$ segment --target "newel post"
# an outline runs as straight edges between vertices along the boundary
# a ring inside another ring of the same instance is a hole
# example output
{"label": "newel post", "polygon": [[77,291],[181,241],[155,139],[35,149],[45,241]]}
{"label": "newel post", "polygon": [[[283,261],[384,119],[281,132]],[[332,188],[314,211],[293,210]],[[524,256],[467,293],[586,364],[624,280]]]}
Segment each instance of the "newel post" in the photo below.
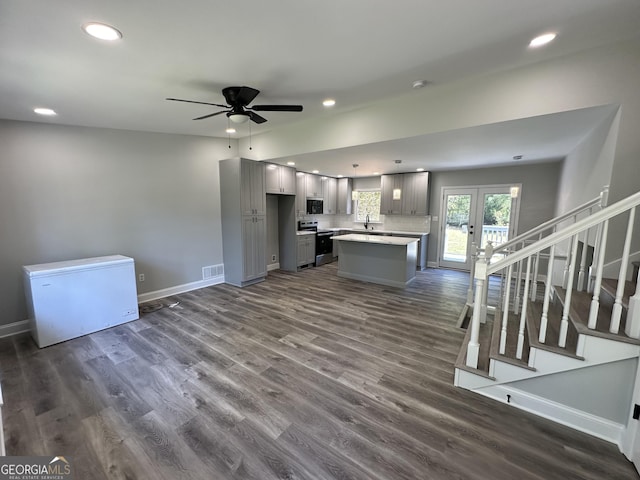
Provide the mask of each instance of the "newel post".
{"label": "newel post", "polygon": [[475,266],[477,259],[479,250],[475,242],[472,242],[470,250],[471,258],[470,272],[469,279],[469,284],[467,292],[467,298],[466,305],[473,305],[474,286],[474,282]]}
{"label": "newel post", "polygon": [[477,368],[479,355],[479,332],[481,320],[481,308],[486,280],[487,264],[484,255],[481,254],[478,258],[475,269],[475,293],[473,313],[470,326],[470,337],[467,350],[466,366],[473,368]]}

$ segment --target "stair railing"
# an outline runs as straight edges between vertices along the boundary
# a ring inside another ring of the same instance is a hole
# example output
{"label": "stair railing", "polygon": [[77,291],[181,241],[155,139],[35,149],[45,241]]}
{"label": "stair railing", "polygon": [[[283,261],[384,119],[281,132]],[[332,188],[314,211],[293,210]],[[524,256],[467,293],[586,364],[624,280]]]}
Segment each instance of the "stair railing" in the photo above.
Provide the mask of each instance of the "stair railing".
{"label": "stair railing", "polygon": [[[609,323],[609,332],[618,333],[622,309],[621,304],[635,219],[635,209],[640,203],[640,191],[616,203],[562,228],[491,263],[495,249],[490,245],[478,255],[474,275],[475,279],[474,306],[470,327],[470,338],[467,348],[466,366],[477,368],[479,349],[479,329],[487,310],[485,300],[489,276],[499,273],[507,284],[501,289],[504,293],[496,310],[502,313],[501,323],[500,353],[505,354],[507,340],[506,335],[510,309],[519,316],[518,337],[516,349],[516,358],[523,359],[524,329],[527,313],[526,298],[522,299],[522,304],[511,303],[509,292],[512,280],[516,289],[523,279],[517,276],[512,279],[515,267],[524,272],[524,285],[526,292],[532,279],[532,262],[544,252],[548,257],[539,342],[546,343],[546,324],[558,247],[568,245],[568,263],[563,281],[566,294],[558,343],[561,348],[566,344],[568,321],[574,284],[574,276],[578,267],[577,249],[579,241],[590,238],[590,231],[595,230],[599,245],[594,254],[593,281],[593,295],[590,307],[588,328],[595,329],[599,310],[599,301],[607,240],[610,220],[628,213],[627,228],[621,258],[621,264],[614,308]],[[627,312],[627,329],[640,331],[640,289],[636,293],[633,312]]]}

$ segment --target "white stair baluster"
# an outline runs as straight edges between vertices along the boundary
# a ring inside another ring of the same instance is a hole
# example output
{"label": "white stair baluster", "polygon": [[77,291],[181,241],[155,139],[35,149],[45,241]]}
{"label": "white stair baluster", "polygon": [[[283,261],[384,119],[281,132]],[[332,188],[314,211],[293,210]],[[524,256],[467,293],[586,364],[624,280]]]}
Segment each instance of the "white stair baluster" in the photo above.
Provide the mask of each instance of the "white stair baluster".
{"label": "white stair baluster", "polygon": [[576,261],[578,241],[578,233],[571,238],[571,251],[570,255],[571,259],[566,290],[565,302],[560,327],[560,331],[558,343],[559,347],[564,348],[566,345],[566,341],[568,329],[568,318],[571,304],[571,300],[573,288],[573,280],[577,263]]}
{"label": "white stair baluster", "polygon": [[507,326],[509,310],[509,301],[513,264],[509,265],[507,270],[506,291],[504,298],[502,321],[500,338],[499,353],[504,355],[506,350],[507,330]]}
{"label": "white stair baluster", "polygon": [[[527,308],[524,302],[526,299],[526,295],[523,302],[519,326],[516,359],[522,359],[524,346],[524,334],[526,319]],[[530,255],[527,260],[525,283],[524,291],[527,292],[529,287],[531,268],[532,258]]]}
{"label": "white stair baluster", "polygon": [[600,246],[602,238],[602,224],[598,224],[596,228],[596,233],[595,237],[594,250],[591,266],[589,268],[588,280],[587,289],[588,292],[593,292],[598,260],[600,252]]}
{"label": "white stair baluster", "polygon": [[518,268],[515,289],[515,297],[514,301],[513,310],[516,315],[519,313],[521,297],[520,295],[522,278],[522,260],[518,262]]}
{"label": "white stair baluster", "polygon": [[555,253],[555,244],[550,247],[549,263],[547,270],[547,279],[546,279],[544,296],[540,327],[539,335],[538,339],[540,343],[546,343],[546,335],[548,320],[548,310],[549,306],[552,282],[552,269]]}
{"label": "white stair baluster", "polygon": [[[538,284],[537,280],[539,268],[540,255],[540,251],[538,251],[534,260],[534,264],[532,284],[531,293],[531,302],[535,302],[537,295],[537,284]],[[537,240],[541,240],[543,236],[541,232]]]}
{"label": "white stair baluster", "polygon": [[636,279],[636,290],[634,295],[630,297],[625,328],[625,332],[629,337],[638,339],[640,336],[640,269]]}
{"label": "white stair baluster", "polygon": [[602,232],[598,257],[597,262],[594,282],[593,287],[593,295],[589,313],[588,329],[595,329],[597,324],[597,319],[599,307],[599,299],[601,288],[602,277],[604,261],[604,254],[606,247],[608,232],[608,227],[609,221],[607,218],[602,225]]}
{"label": "white stair baluster", "polygon": [[467,292],[467,305],[473,305],[473,291],[474,283],[475,265],[477,261],[478,255],[478,248],[475,242],[472,242],[471,247],[471,260],[470,271],[469,284]]}
{"label": "white stair baluster", "polygon": [[623,297],[630,251],[636,208],[634,206],[629,212],[628,225],[624,244],[618,281],[609,330],[611,333],[618,334],[622,311],[622,297]]}
{"label": "white stair baluster", "polygon": [[583,240],[583,245],[581,255],[580,267],[578,275],[577,286],[577,291],[584,291],[585,287],[585,279],[586,263],[588,248],[588,242],[590,229],[586,229],[584,233]]}

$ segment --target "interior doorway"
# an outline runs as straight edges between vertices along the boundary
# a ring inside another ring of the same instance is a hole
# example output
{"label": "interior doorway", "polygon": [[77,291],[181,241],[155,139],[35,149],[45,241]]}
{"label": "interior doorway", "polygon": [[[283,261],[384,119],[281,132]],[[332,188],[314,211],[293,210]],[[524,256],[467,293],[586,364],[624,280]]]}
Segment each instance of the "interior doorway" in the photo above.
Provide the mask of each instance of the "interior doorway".
{"label": "interior doorway", "polygon": [[490,240],[494,246],[504,243],[514,236],[517,229],[521,185],[499,185],[495,186],[459,187],[443,187],[441,210],[441,227],[439,239],[439,251],[438,262],[440,267],[469,270],[471,266],[471,244],[475,243],[483,249]]}

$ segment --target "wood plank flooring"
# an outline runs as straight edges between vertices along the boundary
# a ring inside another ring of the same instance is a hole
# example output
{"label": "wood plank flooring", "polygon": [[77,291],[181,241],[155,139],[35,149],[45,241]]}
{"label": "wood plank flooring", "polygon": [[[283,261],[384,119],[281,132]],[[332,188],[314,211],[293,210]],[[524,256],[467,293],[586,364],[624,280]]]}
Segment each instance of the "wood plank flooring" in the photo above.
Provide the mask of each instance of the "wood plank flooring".
{"label": "wood plank flooring", "polygon": [[5,403],[3,412],[8,455],[64,455],[73,459],[79,479],[389,479],[637,479],[634,468],[613,445],[453,386],[453,368],[465,331],[454,327],[466,299],[467,274],[432,269],[419,273],[417,281],[404,290],[337,278],[335,263],[295,273],[273,271],[265,282],[242,289],[222,284],[143,305],[141,320],[39,350],[27,334],[0,340],[0,371]]}

